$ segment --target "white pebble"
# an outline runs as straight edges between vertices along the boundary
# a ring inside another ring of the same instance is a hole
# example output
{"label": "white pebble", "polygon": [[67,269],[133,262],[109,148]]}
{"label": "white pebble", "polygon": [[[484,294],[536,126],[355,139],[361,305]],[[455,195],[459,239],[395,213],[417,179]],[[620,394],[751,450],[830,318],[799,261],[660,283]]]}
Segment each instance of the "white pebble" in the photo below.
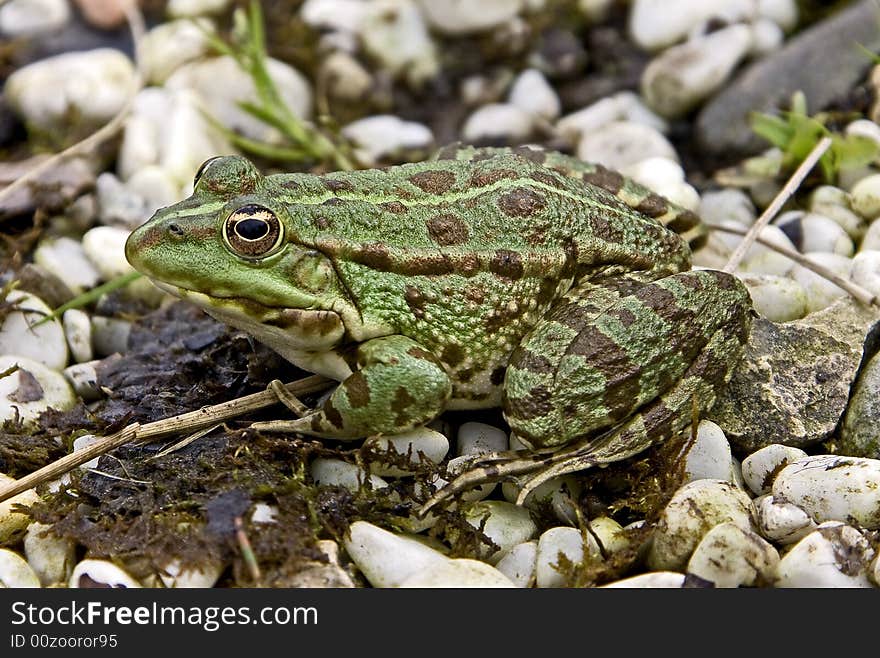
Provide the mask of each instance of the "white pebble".
{"label": "white pebble", "polygon": [[767,18],[778,24],[786,32],[792,30],[797,25],[799,14],[798,6],[796,0],[757,0],[757,10],[758,16]]}
{"label": "white pebble", "polygon": [[731,22],[753,17],[754,7],[752,0],[702,0],[698,3],[688,0],[635,0],[629,15],[629,33],[633,40],[644,49],[655,50],[674,43],[687,35],[697,26],[711,18],[718,18]]}
{"label": "white pebble", "polygon": [[99,359],[87,362],[74,364],[64,369],[62,374],[71,386],[75,393],[85,401],[93,401],[99,399],[103,394],[97,384],[97,378],[96,365],[101,362]]}
{"label": "white pebble", "polygon": [[142,205],[149,217],[157,210],[181,200],[180,189],[173,177],[163,168],[156,165],[147,165],[134,172],[125,183],[125,187],[133,194],[138,196],[142,201]]}
{"label": "white pebble", "polygon": [[93,360],[93,352],[91,338],[91,322],[87,313],[78,309],[68,309],[62,316],[62,324],[67,342],[74,360],[77,364]]}
{"label": "white pebble", "polygon": [[744,586],[761,586],[772,581],[775,569],[779,561],[779,555],[775,548],[754,532],[742,528],[732,523],[721,523],[709,530],[694,550],[687,565],[687,572],[711,582],[718,588],[734,588]]}
{"label": "white pebble", "polygon": [[[803,286],[807,296],[809,312],[814,312],[830,306],[833,302],[847,294],[845,291],[825,278],[817,274],[801,265],[796,265],[793,269],[791,274],[792,278]],[[851,270],[852,260],[842,255],[825,252],[809,252],[804,255],[810,260],[829,269],[847,280]]]}
{"label": "white pebble", "polygon": [[756,495],[762,495],[770,492],[774,478],[783,467],[799,459],[806,457],[807,453],[799,448],[780,444],[770,444],[752,453],[743,460],[742,467],[743,478],[751,491]]}
{"label": "white pebble", "polygon": [[[470,469],[473,463],[473,455],[461,455],[448,460],[446,468],[446,479],[440,478],[435,484],[438,488],[445,485],[451,480],[462,473]],[[469,489],[461,493],[461,500],[468,502],[473,502],[481,500],[485,498],[495,490],[497,483],[493,482],[488,482]]]}
{"label": "white pebble", "polygon": [[95,353],[98,357],[103,357],[126,352],[128,345],[128,340],[131,330],[131,322],[127,320],[101,316],[92,316],[92,342]]}
{"label": "white pebble", "polygon": [[68,0],[9,0],[0,6],[0,33],[10,37],[29,37],[58,30],[64,26],[69,20],[71,15]]}
{"label": "white pebble", "polygon": [[[549,479],[532,490],[521,504],[527,508],[536,512],[548,508],[552,510],[559,521],[566,524],[575,525],[577,521],[576,502],[582,489],[580,479],[570,476],[560,476]],[[502,485],[502,493],[508,502],[517,503],[522,487],[517,481],[504,481]]]}
{"label": "white pebble", "polygon": [[782,469],[773,481],[772,491],[774,498],[790,502],[802,508],[817,522],[840,521],[859,524],[868,529],[880,529],[880,460],[836,455],[820,455],[798,459]]}
{"label": "white pebble", "polygon": [[855,242],[861,240],[865,232],[867,224],[864,219],[851,210],[849,193],[838,187],[827,185],[822,185],[814,189],[809,198],[808,207],[811,212],[826,216],[836,222],[850,237]]}
{"label": "white pebble", "polygon": [[148,219],[152,213],[143,196],[131,189],[111,172],[103,172],[96,178],[96,194],[98,209],[98,216],[100,223],[106,225],[104,228],[113,227],[117,225],[132,228],[137,227]]}
{"label": "white pebble", "polygon": [[277,518],[279,511],[277,506],[271,505],[264,503],[256,503],[253,507],[251,515],[251,522],[257,524],[270,524],[277,523]]}
{"label": "white pebble", "polygon": [[68,359],[68,349],[62,326],[57,318],[37,324],[51,313],[51,309],[39,298],[29,293],[13,290],[6,297],[6,302],[13,304],[11,311],[7,313],[0,326],[0,355],[9,354],[27,357],[49,368],[60,370],[66,366]]}
{"label": "white pebble", "polygon": [[880,174],[873,174],[862,179],[854,185],[850,191],[852,209],[867,220],[872,220],[880,216]]}
{"label": "white pebble", "polygon": [[677,490],[661,514],[647,558],[648,567],[655,570],[667,570],[682,569],[698,543],[711,528],[720,523],[731,522],[744,529],[751,529],[751,499],[734,484],[722,480],[704,479],[685,484]]}
{"label": "white pebble", "polygon": [[380,476],[405,476],[413,473],[425,462],[437,464],[443,460],[449,451],[449,441],[445,435],[425,427],[421,427],[405,433],[391,436],[383,436],[368,440],[363,444],[372,448],[380,454],[391,451],[397,455],[395,461],[403,456],[409,455],[407,461],[410,466],[402,468],[389,462],[374,461],[370,463],[371,472]]}
{"label": "white pebble", "polygon": [[700,197],[696,190],[684,180],[684,172],[679,163],[666,157],[649,157],[621,168],[619,173],[629,177],[660,195],[681,206],[694,211],[698,209],[700,201]]}
{"label": "white pebble", "polygon": [[[538,588],[553,587],[563,587],[568,583],[564,571],[560,571],[565,560],[575,566],[580,565],[584,559],[584,536],[579,529],[568,527],[555,527],[546,531],[539,536],[536,563],[536,584]],[[600,549],[594,538],[587,533],[588,553],[591,557],[600,555]],[[560,553],[565,558],[560,561]]]}
{"label": "white pebble", "polygon": [[[79,452],[90,447],[102,440],[94,434],[86,434],[76,438],[72,443],[72,452]],[[97,468],[100,456],[97,456],[92,459],[82,464],[78,467],[81,470],[86,471]]]}
{"label": "white pebble", "polygon": [[508,99],[509,103],[534,116],[550,121],[558,117],[561,109],[561,103],[555,91],[541,72],[535,69],[528,69],[519,74],[511,88]]}
{"label": "white pebble", "polygon": [[67,582],[75,563],[75,544],[72,540],[60,537],[51,532],[50,526],[35,522],[28,527],[23,543],[25,555],[30,566],[38,577],[41,584],[47,586]]}
{"label": "white pebble", "polygon": [[356,157],[365,164],[375,164],[385,157],[394,155],[407,150],[426,149],[433,143],[433,135],[430,129],[421,123],[406,121],[392,115],[376,115],[357,120],[342,128],[342,134],[354,143]]}
{"label": "white pebble", "polygon": [[655,156],[678,160],[675,150],[666,138],[657,130],[644,124],[620,121],[615,121],[606,125],[602,131],[583,135],[577,146],[577,157],[585,161],[601,164],[611,169],[618,170],[646,158]]}
{"label": "white pebble", "polygon": [[807,297],[802,286],[791,278],[768,274],[743,274],[739,277],[749,290],[754,310],[760,315],[774,322],[785,322],[804,317],[808,314]]}
{"label": "white pebble", "polygon": [[497,427],[483,423],[475,422],[466,422],[461,425],[458,430],[456,444],[456,454],[461,455],[474,455],[505,451],[508,449],[509,441],[507,433],[503,430]]}
{"label": "white pebble", "polygon": [[753,501],[755,516],[755,521],[761,535],[771,541],[784,545],[795,543],[814,530],[818,526],[804,510],[789,502],[775,500],[771,493],[757,498]]}
{"label": "white pebble", "polygon": [[221,563],[208,561],[195,567],[183,569],[178,559],[174,559],[166,565],[158,574],[160,579],[166,588],[174,588],[178,589],[189,588],[210,588],[215,585],[221,574],[223,566]]}
{"label": "white pebble", "polygon": [[698,426],[695,440],[687,444],[684,459],[685,482],[690,482],[706,478],[732,481],[732,455],[730,445],[722,429],[712,421],[701,420]]}
{"label": "white pebble", "polygon": [[577,8],[591,23],[599,23],[604,21],[616,0],[578,0]]}
{"label": "white pebble", "polygon": [[26,560],[17,553],[6,548],[0,548],[0,588],[12,589],[27,588],[39,588],[41,585],[38,577]]}
{"label": "white pebble", "polygon": [[866,289],[875,295],[880,296],[880,250],[861,250],[853,257],[850,275],[851,280],[856,284]]}
{"label": "white pebble", "polygon": [[338,459],[324,458],[316,458],[311,463],[310,472],[315,484],[321,486],[336,486],[348,489],[354,492],[367,485],[373,490],[388,487],[387,481],[376,475],[367,476],[366,472],[358,466]]}
{"label": "white pebble", "polygon": [[43,267],[63,281],[73,292],[79,294],[96,286],[100,279],[100,274],[87,258],[79,241],[68,237],[44,238],[34,251],[34,262]]}
{"label": "white pebble", "polygon": [[[741,270],[753,273],[783,276],[789,273],[795,266],[794,261],[764,245],[756,243],[747,251]],[[788,249],[792,251],[798,251],[790,240],[776,225],[767,225],[759,232],[759,236],[773,245]],[[736,236],[719,232],[718,237],[733,248],[740,242],[743,236]]]}
{"label": "white pebble", "polygon": [[753,43],[751,30],[746,25],[732,25],[666,50],[648,64],[641,78],[641,90],[647,104],[664,117],[673,118],[682,116],[722,86],[742,59],[747,55]]}
{"label": "white pebble", "polygon": [[350,557],[372,586],[382,588],[397,587],[412,575],[447,562],[449,558],[412,536],[395,534],[364,521],[356,521],[350,525],[348,533],[343,541],[343,546]]}
{"label": "white pebble", "polygon": [[488,547],[481,547],[483,555],[490,562],[495,562],[503,553],[516,545],[530,540],[536,532],[537,528],[527,509],[504,501],[481,501],[468,507],[464,515],[465,520],[472,526],[480,529],[483,534],[497,546],[498,550],[493,550]]}
{"label": "white pebble", "polygon": [[515,17],[523,6],[523,0],[482,0],[478,3],[468,0],[447,0],[440,2],[433,0],[419,0],[420,6],[432,28],[446,35],[455,36],[484,31],[497,27]]}
{"label": "white pebble", "polygon": [[845,127],[844,132],[845,136],[859,136],[867,138],[874,142],[880,147],[880,125],[868,119],[858,119],[851,122]]}
{"label": "white pebble", "polygon": [[18,370],[0,380],[0,422],[17,418],[27,427],[36,427],[39,416],[49,408],[63,411],[75,406],[76,399],[72,390],[66,379],[56,370],[50,369],[41,363],[25,357],[14,355],[2,355],[0,359],[0,373],[17,365]]}
{"label": "white pebble", "polygon": [[848,256],[852,256],[854,249],[853,241],[842,227],[832,219],[816,213],[810,212],[793,217],[787,221],[775,222],[789,237],[793,234],[799,237],[796,245],[801,252],[828,252]]}
{"label": "white pebble", "polygon": [[392,74],[405,74],[409,83],[418,85],[435,76],[440,67],[435,46],[418,6],[411,0],[374,0],[369,3],[362,21],[360,35],[364,49]]}
{"label": "white pebble", "polygon": [[452,559],[446,562],[430,565],[423,570],[415,573],[400,583],[399,588],[511,588],[516,586],[506,576],[495,568],[483,562],[475,560],[462,558]]}
{"label": "white pebble", "polygon": [[536,575],[537,553],[538,543],[536,539],[516,545],[503,554],[494,567],[505,575],[518,587],[525,588],[534,585]]}
{"label": "white pebble", "polygon": [[69,588],[91,588],[95,587],[116,588],[141,588],[140,584],[125,571],[111,562],[99,559],[85,559],[78,563],[74,568],[68,583]]}
{"label": "white pebble", "polygon": [[[18,505],[29,506],[38,502],[40,498],[34,489],[29,489],[0,503],[0,542],[5,544],[12,543],[19,533],[26,529],[31,522],[31,516],[20,512],[13,511],[13,507]],[[0,472],[0,485],[6,486],[12,483],[14,479]]]}
{"label": "white pebble", "polygon": [[337,50],[328,55],[321,63],[320,76],[326,82],[328,94],[333,97],[351,101],[358,101],[363,99],[368,93],[373,85],[373,78],[368,70],[349,53]]}
{"label": "white pebble", "polygon": [[361,0],[308,0],[300,7],[300,15],[305,23],[315,28],[319,28],[351,32],[359,32],[367,12],[367,5]]}
{"label": "white pebble", "polygon": [[601,549],[603,555],[609,555],[625,549],[629,547],[630,543],[626,532],[622,526],[610,517],[602,516],[591,520],[588,525],[588,531],[595,540]]}
{"label": "white pebble", "polygon": [[785,36],[781,27],[773,21],[768,19],[759,19],[750,24],[751,36],[750,56],[766,56],[780,49],[784,42]]}
{"label": "white pebble", "polygon": [[872,587],[866,573],[875,553],[865,538],[857,529],[839,523],[825,523],[802,539],[783,556],[777,568],[776,587],[793,588],[859,588]]}
{"label": "white pebble", "polygon": [[880,219],[870,222],[861,242],[859,249],[861,251],[876,250],[880,251]]}
{"label": "white pebble", "polygon": [[667,122],[645,105],[640,96],[630,91],[622,91],[612,96],[606,97],[584,108],[563,117],[557,122],[555,127],[560,136],[574,144],[583,136],[594,133],[613,121],[625,121],[644,124],[662,133],[666,132],[669,127]]}
{"label": "white pebble", "polygon": [[681,588],[685,580],[685,575],[681,573],[666,571],[656,571],[642,574],[613,582],[602,586],[604,588]]}
{"label": "white pebble", "polygon": [[484,140],[503,139],[511,141],[523,140],[529,137],[533,128],[533,118],[529,113],[516,106],[505,103],[492,103],[480,107],[467,118],[461,130],[462,138],[467,141],[472,142]]}
{"label": "white pebble", "polygon": [[151,84],[160,85],[180,66],[203,56],[211,51],[207,35],[215,33],[213,23],[207,19],[201,18],[196,20],[184,19],[169,21],[158,25],[147,32],[141,42],[141,58],[146,80]]}
{"label": "white pebble", "polygon": [[4,96],[10,107],[32,126],[46,131],[63,130],[73,114],[86,124],[102,125],[119,112],[134,89],[134,68],[130,59],[118,49],[103,48],[88,51],[70,52],[46,58],[20,68],[8,76],[4,89]]}
{"label": "white pebble", "polygon": [[701,196],[698,215],[708,224],[719,224],[726,221],[733,222],[749,227],[753,224],[757,216],[754,204],[749,196],[741,190],[736,188],[725,188],[720,190],[708,191]]}
{"label": "white pebble", "polygon": [[230,0],[169,0],[167,7],[167,11],[169,15],[176,18],[181,17],[191,17],[217,13],[221,12],[230,4]]}
{"label": "white pebble", "polygon": [[125,256],[125,243],[129,235],[130,231],[121,228],[109,226],[100,226],[89,230],[82,238],[83,249],[87,257],[99,271],[105,280],[110,280],[134,271]]}

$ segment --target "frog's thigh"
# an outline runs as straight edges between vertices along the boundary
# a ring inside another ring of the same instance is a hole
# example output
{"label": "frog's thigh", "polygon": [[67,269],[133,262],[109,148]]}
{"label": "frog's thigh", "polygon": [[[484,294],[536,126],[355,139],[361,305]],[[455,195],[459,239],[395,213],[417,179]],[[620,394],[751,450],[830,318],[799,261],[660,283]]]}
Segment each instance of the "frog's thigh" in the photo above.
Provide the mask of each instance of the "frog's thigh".
{"label": "frog's thigh", "polygon": [[[674,406],[676,414],[686,414],[685,423],[689,420],[694,399],[702,412],[714,402],[715,392],[726,383],[748,333],[750,304],[747,290],[732,275],[708,270],[680,273],[636,288],[628,293],[615,297],[598,310],[589,295],[581,299],[576,290],[527,336],[511,358],[504,385],[506,417],[516,435],[536,447],[561,445],[585,438],[633,419],[635,412],[647,413],[647,405],[674,391],[689,397],[686,411]],[[580,315],[576,303],[589,310]],[[661,424],[658,416],[651,424]]]}
{"label": "frog's thigh", "polygon": [[360,438],[377,434],[394,434],[425,424],[443,411],[451,393],[451,383],[445,370],[436,357],[412,339],[397,335],[368,340],[357,349],[358,369],[343,381],[316,412],[289,424],[289,430],[326,438]]}

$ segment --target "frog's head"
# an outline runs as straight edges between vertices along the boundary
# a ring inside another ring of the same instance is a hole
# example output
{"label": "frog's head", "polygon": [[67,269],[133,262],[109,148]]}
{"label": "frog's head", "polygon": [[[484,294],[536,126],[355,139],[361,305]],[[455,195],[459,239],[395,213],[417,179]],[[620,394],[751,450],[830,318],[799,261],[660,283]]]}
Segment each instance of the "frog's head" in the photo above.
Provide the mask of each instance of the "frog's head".
{"label": "frog's head", "polygon": [[338,312],[349,306],[333,265],[323,254],[304,245],[300,227],[296,232],[285,208],[262,190],[263,178],[249,160],[236,156],[223,156],[206,161],[196,175],[193,195],[185,200],[157,211],[153,217],[130,235],[126,244],[126,257],[134,268],[153,279],[160,287],[196,303],[213,315],[245,330],[275,347],[279,342],[293,349],[319,350],[339,341],[344,332],[343,322]]}

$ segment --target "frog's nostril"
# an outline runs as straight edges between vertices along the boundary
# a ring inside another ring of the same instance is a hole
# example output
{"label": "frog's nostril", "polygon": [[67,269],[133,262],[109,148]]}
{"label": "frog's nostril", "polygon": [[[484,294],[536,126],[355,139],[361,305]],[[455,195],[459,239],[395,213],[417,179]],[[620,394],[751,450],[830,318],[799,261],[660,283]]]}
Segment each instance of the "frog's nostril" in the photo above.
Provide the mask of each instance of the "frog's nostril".
{"label": "frog's nostril", "polygon": [[176,237],[181,237],[185,234],[183,230],[177,223],[172,223],[167,226],[167,231],[171,234]]}

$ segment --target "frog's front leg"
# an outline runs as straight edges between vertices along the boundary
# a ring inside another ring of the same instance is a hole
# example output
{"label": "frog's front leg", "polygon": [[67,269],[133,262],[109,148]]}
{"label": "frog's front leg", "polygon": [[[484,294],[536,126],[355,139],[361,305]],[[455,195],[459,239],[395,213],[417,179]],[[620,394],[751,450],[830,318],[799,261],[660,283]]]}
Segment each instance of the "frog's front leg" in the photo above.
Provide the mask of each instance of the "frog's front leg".
{"label": "frog's front leg", "polygon": [[452,389],[450,378],[441,363],[434,355],[412,339],[399,335],[370,339],[359,346],[356,355],[358,368],[338,386],[319,409],[297,420],[276,422],[255,427],[280,431],[298,432],[323,438],[354,439],[379,434],[396,434],[427,423],[444,410]]}

